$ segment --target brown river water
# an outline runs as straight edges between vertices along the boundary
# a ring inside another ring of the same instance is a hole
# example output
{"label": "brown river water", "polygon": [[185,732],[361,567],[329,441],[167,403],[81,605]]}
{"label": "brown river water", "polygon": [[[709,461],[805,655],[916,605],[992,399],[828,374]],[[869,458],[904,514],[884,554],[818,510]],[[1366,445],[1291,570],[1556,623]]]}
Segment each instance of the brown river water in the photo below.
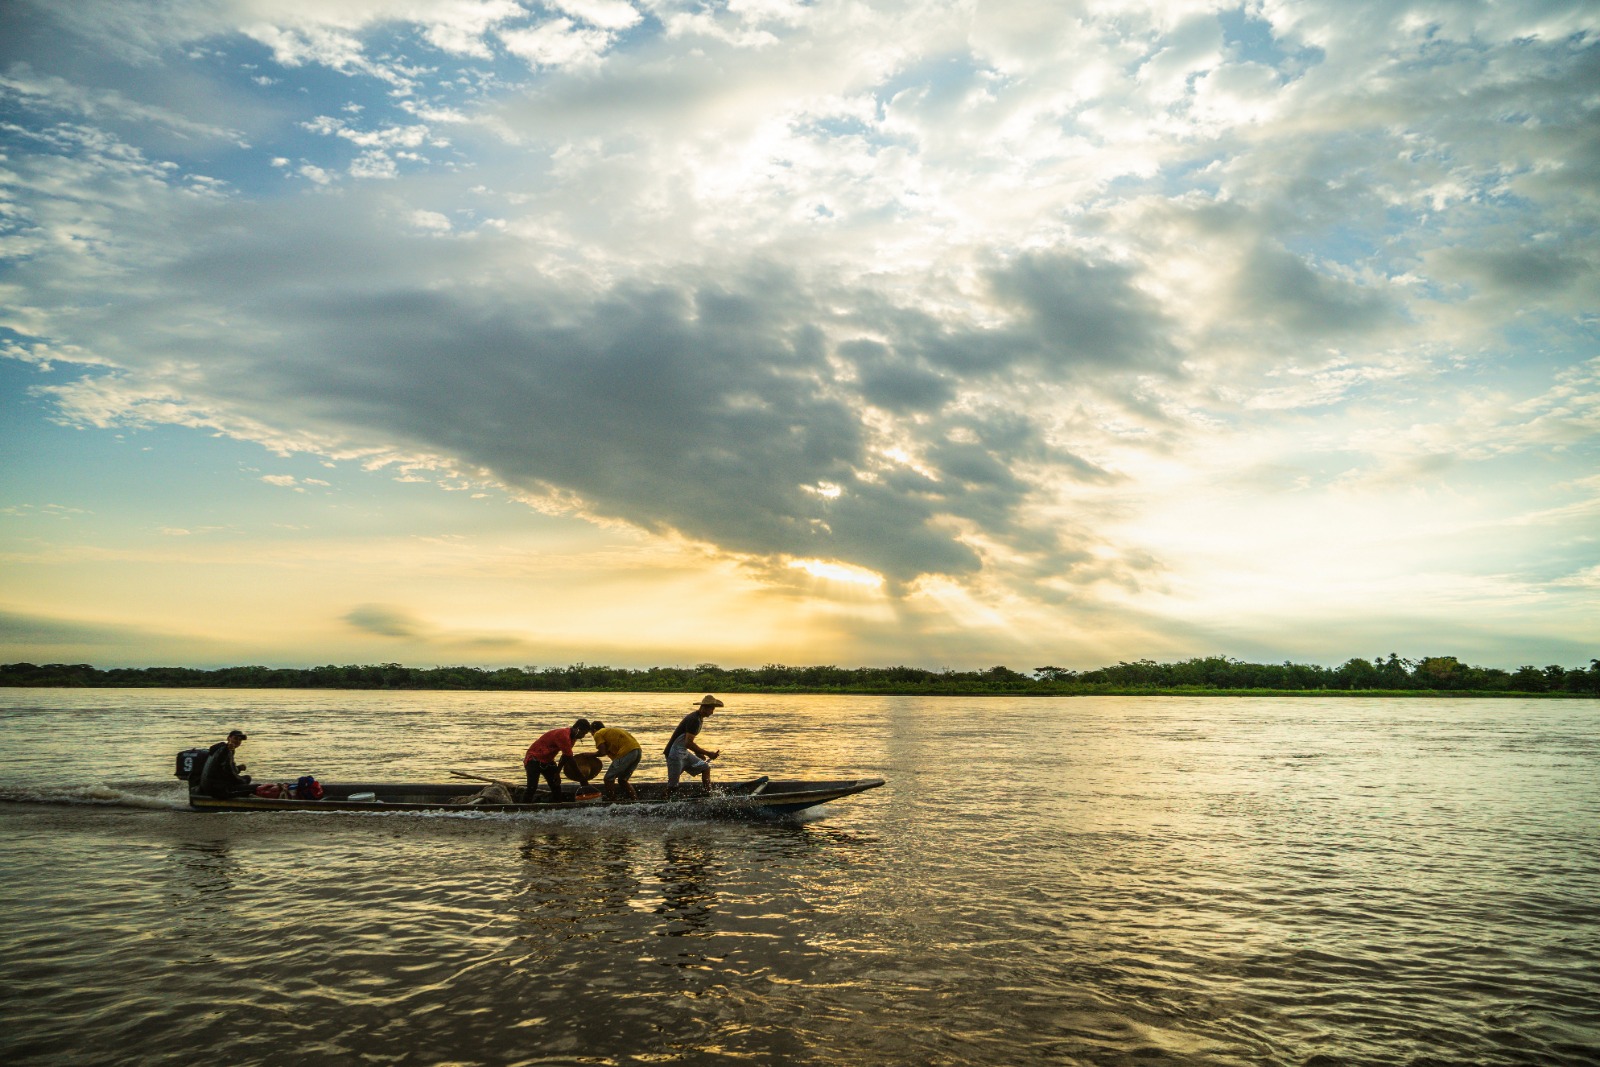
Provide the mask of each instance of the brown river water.
{"label": "brown river water", "polygon": [[723,778],[885,777],[886,787],[826,807],[804,822],[722,822],[652,818],[614,808],[516,815],[202,814],[188,811],[172,757],[238,726],[251,734],[240,755],[258,779],[446,780],[450,769],[512,779],[533,736],[582,714],[631,729],[646,746],[641,781],[664,777],[659,748],[692,698],[654,695],[0,689],[0,1061],[9,1064],[254,1064],[1266,1065],[1600,1064],[1600,704],[1593,701],[1159,698],[1006,699],[730,696],[702,735]]}

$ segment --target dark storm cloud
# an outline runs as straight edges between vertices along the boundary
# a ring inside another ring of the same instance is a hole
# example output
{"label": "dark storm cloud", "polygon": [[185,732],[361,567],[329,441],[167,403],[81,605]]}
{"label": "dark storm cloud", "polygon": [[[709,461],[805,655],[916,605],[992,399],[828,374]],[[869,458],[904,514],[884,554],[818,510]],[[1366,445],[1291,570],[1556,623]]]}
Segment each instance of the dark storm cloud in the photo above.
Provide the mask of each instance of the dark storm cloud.
{"label": "dark storm cloud", "polygon": [[1551,297],[1577,285],[1593,290],[1598,259],[1575,242],[1553,240],[1532,246],[1455,250],[1439,259],[1440,263],[1457,272],[1483,291],[1516,299]]}
{"label": "dark storm cloud", "polygon": [[[674,530],[740,553],[837,556],[897,576],[972,568],[974,557],[937,528],[940,513],[968,509],[962,490],[893,472],[878,477],[858,415],[838,388],[809,330],[792,324],[769,285],[765,302],[728,290],[623,289],[586,307],[485,309],[431,294],[347,301],[317,309],[314,351],[340,353],[337,359],[293,366],[280,388],[307,390],[317,406],[342,422],[358,420],[488,470],[514,486],[576,492],[594,512],[656,531]],[[824,482],[844,491],[831,501],[814,490]]]}
{"label": "dark storm cloud", "polygon": [[875,342],[858,341],[839,345],[839,355],[855,364],[859,378],[861,396],[869,403],[897,414],[937,410],[953,398],[956,392],[953,381],[930,370],[922,361],[897,355],[888,346]]}
{"label": "dark storm cloud", "polygon": [[1125,373],[1171,372],[1179,357],[1168,336],[1171,326],[1158,303],[1138,288],[1132,267],[1086,259],[1071,253],[1033,253],[990,271],[985,276],[994,299],[1009,315],[1007,321],[978,328],[937,318],[918,308],[885,304],[870,293],[853,294],[854,320],[894,339],[892,346],[874,341],[841,346],[841,354],[854,359],[860,371],[862,395],[870,402],[892,411],[926,411],[946,403],[962,386],[1037,377],[1047,381],[1089,381]]}
{"label": "dark storm cloud", "polygon": [[[669,280],[578,290],[519,269],[522,243],[398,235],[340,197],[311,197],[289,205],[194,205],[185,229],[195,236],[180,257],[146,263],[145,286],[76,320],[96,350],[122,367],[132,393],[180,396],[197,409],[227,412],[288,436],[436,456],[523,490],[578,500],[586,512],[656,532],[672,531],[741,555],[838,558],[904,582],[926,573],[964,574],[981,567],[962,530],[999,542],[1018,536],[1041,471],[1056,470],[1060,480],[1105,480],[1093,463],[1049,445],[1037,413],[1003,399],[1094,365],[1099,389],[1123,367],[1148,370],[1165,351],[1155,315],[1124,271],[1063,256],[1034,258],[998,277],[1017,297],[1017,315],[983,327],[943,323],[868,290],[815,292],[786,270],[757,262],[680,270]],[[370,632],[406,637],[411,621],[362,608],[345,620]],[[893,417],[887,442],[868,405]],[[856,330],[894,343],[826,338]],[[906,460],[887,458],[886,444],[903,450]],[[852,309],[841,329],[837,307]]]}
{"label": "dark storm cloud", "polygon": [[1398,320],[1398,309],[1385,293],[1315,271],[1300,258],[1281,248],[1264,245],[1256,247],[1246,259],[1237,278],[1237,297],[1242,311],[1267,324],[1292,332],[1309,340],[1330,335],[1365,332]]}
{"label": "dark storm cloud", "polygon": [[1072,255],[1038,253],[1025,256],[991,276],[995,294],[1018,310],[1030,326],[1028,347],[1021,349],[1047,367],[1066,372],[1085,365],[1124,370],[1171,370],[1177,357],[1166,337],[1160,305],[1136,287],[1134,269],[1114,263],[1096,263]]}

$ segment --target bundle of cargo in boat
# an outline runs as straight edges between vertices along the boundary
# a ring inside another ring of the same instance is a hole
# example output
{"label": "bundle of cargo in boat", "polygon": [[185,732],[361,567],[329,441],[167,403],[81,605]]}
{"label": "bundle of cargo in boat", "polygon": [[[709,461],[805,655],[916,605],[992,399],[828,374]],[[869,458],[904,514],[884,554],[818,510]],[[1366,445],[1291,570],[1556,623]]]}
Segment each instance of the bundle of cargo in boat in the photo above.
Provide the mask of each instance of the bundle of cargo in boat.
{"label": "bundle of cargo in boat", "polygon": [[512,796],[510,789],[506,785],[496,782],[485,787],[475,794],[465,795],[451,799],[452,803],[474,806],[484,804],[513,804],[519,801]]}

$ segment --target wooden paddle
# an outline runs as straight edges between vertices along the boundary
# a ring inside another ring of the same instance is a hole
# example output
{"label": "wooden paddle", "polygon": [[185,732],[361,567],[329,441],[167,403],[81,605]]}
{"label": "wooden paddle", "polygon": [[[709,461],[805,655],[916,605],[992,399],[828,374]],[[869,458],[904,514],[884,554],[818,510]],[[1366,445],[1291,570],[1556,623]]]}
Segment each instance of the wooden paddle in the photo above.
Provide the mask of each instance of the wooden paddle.
{"label": "wooden paddle", "polygon": [[509,789],[513,787],[512,783],[505,781],[457,771],[449,772],[452,777],[483,782],[505,786]]}

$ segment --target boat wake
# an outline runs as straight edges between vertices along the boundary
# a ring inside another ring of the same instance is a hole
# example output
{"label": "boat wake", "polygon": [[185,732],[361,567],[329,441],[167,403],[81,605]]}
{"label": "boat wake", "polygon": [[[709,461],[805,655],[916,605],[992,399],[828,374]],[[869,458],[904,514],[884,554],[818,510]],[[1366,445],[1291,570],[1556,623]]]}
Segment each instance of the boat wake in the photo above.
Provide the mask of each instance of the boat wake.
{"label": "boat wake", "polygon": [[189,809],[187,798],[165,783],[126,782],[122,783],[102,783],[56,787],[29,786],[23,787],[0,785],[0,802],[23,804],[104,806],[168,811]]}

